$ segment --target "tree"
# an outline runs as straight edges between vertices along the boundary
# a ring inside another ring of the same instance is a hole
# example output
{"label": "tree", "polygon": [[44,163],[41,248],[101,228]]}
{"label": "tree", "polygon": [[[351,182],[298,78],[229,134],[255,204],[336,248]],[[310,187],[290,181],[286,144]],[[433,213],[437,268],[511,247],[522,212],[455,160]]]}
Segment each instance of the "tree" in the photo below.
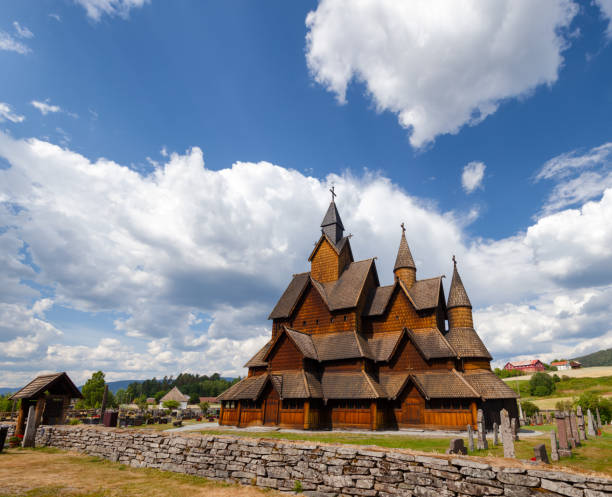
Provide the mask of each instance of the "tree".
{"label": "tree", "polygon": [[588,409],[590,409],[594,417],[597,409],[599,409],[601,419],[603,423],[608,423],[612,418],[612,400],[600,396],[592,392],[587,392],[581,394],[579,398],[574,402],[575,406],[580,405],[583,411],[586,415]]}
{"label": "tree", "polygon": [[527,401],[522,401],[521,404],[522,409],[525,415],[530,417],[540,411],[539,407],[534,404],[533,402]]}
{"label": "tree", "polygon": [[555,389],[555,384],[552,378],[548,375],[544,373],[538,372],[533,374],[529,381],[530,394],[534,396],[543,396],[550,395]]}
{"label": "tree", "polygon": [[116,393],[115,398],[116,396],[116,401],[119,405],[128,403],[128,396],[126,390],[122,389],[119,389]]}
{"label": "tree", "polygon": [[199,396],[196,392],[196,394],[191,394],[189,400],[189,404],[198,404],[199,402]]}
{"label": "tree", "polygon": [[204,416],[206,416],[209,408],[209,403],[207,402],[203,402],[199,404],[200,409],[201,409]]}
{"label": "tree", "polygon": [[[9,398],[11,394],[6,394],[4,395],[0,395],[0,412],[9,412],[12,410],[14,401],[9,399]],[[17,404],[16,407],[17,409]]]}
{"label": "tree", "polygon": [[92,378],[88,379],[82,389],[83,399],[78,403],[84,408],[97,408],[101,406],[104,391],[105,381],[105,375],[101,370],[92,374]]}
{"label": "tree", "polygon": [[162,403],[163,407],[167,409],[175,409],[179,407],[180,405],[181,404],[177,401],[173,400],[169,400]]}

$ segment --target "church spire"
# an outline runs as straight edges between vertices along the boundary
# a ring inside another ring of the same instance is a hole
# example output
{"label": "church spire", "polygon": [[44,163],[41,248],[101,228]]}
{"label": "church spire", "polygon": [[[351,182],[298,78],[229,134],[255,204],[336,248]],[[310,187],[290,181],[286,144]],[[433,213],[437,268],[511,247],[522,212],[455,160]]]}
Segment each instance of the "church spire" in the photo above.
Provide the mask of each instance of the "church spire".
{"label": "church spire", "polygon": [[336,244],[343,238],[343,234],[344,228],[335,203],[335,195],[336,197],[334,186],[330,190],[332,197],[330,205],[321,224],[322,232],[325,234]]}
{"label": "church spire", "polygon": [[405,285],[409,288],[416,282],[416,267],[409,247],[405,235],[406,230],[403,221],[401,225],[402,231],[401,240],[394,268],[394,273],[396,277],[402,280]]}
{"label": "church spire", "polygon": [[457,263],[454,254],[452,259],[454,266],[452,279],[447,303],[449,328],[464,327],[473,328],[472,306],[457,269]]}

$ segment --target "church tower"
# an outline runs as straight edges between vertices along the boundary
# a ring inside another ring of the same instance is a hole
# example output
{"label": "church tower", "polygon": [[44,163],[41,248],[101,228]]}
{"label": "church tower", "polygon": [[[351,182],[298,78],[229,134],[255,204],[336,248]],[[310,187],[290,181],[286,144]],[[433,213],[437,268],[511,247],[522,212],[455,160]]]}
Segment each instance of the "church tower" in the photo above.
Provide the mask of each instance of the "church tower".
{"label": "church tower", "polygon": [[473,328],[472,306],[457,269],[457,263],[454,255],[453,257],[454,269],[447,304],[447,309],[449,325],[449,329],[458,328]]}
{"label": "church tower", "polygon": [[399,248],[394,267],[394,273],[395,277],[403,282],[407,289],[410,289],[416,281],[416,267],[409,247],[405,235],[405,231],[404,223],[401,224],[402,232],[401,239]]}

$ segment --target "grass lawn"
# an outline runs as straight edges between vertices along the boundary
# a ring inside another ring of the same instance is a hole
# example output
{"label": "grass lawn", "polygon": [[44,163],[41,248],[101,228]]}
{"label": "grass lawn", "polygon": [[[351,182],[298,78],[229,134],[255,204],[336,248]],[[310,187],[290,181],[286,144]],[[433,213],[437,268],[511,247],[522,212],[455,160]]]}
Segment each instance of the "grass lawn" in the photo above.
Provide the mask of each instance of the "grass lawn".
{"label": "grass lawn", "polygon": [[[166,424],[156,424],[136,426],[132,426],[126,427],[129,429],[140,429],[147,430],[162,431],[170,429],[177,428],[171,422]],[[194,419],[193,419],[183,421],[183,426],[188,426],[194,424],[201,424],[207,421],[199,421],[199,422]]]}
{"label": "grass lawn", "polygon": [[193,476],[150,469],[134,469],[119,463],[113,463],[94,457],[80,455],[51,448],[31,449],[15,448],[0,453],[0,497],[139,497],[143,496],[152,497],[261,497],[265,494],[272,496],[281,495],[280,493],[248,486],[233,485],[216,482]]}
{"label": "grass lawn", "polygon": [[[438,453],[442,454],[449,446],[450,438],[429,438],[397,434],[390,435],[362,434],[335,432],[320,434],[272,432],[241,432],[237,430],[205,430],[201,434],[212,434],[258,438],[300,440],[327,443],[337,443],[367,445],[373,445],[386,448],[399,448]],[[595,471],[612,475],[612,427],[606,426],[603,430],[602,436],[594,440],[590,439],[574,452],[572,458],[566,458],[553,465],[557,467],[565,467],[582,470]],[[550,431],[554,429],[552,425],[542,425],[531,429],[544,432],[541,436],[525,437],[515,443],[516,458],[529,459],[534,456],[533,448],[537,445],[544,443],[550,456]],[[482,451],[476,450],[468,455],[486,457],[503,457],[503,449],[502,445],[492,446],[493,441],[489,440],[490,450]],[[466,447],[467,445],[467,436],[463,436]]]}

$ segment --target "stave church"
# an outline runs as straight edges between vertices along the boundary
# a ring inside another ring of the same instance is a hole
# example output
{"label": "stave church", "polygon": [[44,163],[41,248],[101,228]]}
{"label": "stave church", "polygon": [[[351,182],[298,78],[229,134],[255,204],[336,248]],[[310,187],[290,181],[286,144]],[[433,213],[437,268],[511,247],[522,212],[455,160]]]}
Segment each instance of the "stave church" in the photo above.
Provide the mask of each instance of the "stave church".
{"label": "stave church", "polygon": [[504,407],[512,417],[517,417],[516,393],[490,370],[491,355],[473,327],[471,302],[460,277],[455,259],[448,300],[444,293],[441,276],[420,280],[403,226],[391,285],[380,286],[374,258],[355,262],[335,201],[332,188],[332,200],[321,224],[321,235],[309,257],[310,271],[294,275],[269,316],[272,321],[271,339],[246,364],[248,376],[221,394],[220,424],[233,426],[268,425],[304,429],[356,428],[373,430],[407,428],[467,430],[467,424],[476,427],[478,409],[482,408],[487,428],[499,420],[499,411]]}

